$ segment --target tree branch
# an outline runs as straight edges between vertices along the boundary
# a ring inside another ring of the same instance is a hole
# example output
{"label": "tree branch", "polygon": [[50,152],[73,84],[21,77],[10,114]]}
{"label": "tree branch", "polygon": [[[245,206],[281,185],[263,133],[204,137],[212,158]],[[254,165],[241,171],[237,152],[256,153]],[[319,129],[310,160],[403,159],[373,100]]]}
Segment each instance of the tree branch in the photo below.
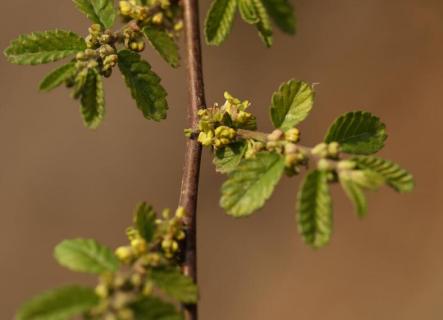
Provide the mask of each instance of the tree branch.
{"label": "tree branch", "polygon": [[[183,250],[184,254],[184,262],[183,267],[184,273],[192,277],[197,283],[197,254],[196,239],[197,205],[199,176],[202,148],[198,141],[189,139],[187,142],[179,205],[183,207],[187,213],[186,225],[187,229],[187,235],[185,241]],[[198,0],[183,0],[185,27],[185,36],[187,55],[187,67],[190,103],[188,110],[188,119],[190,127],[194,128],[197,124],[199,119],[197,113],[199,108],[205,107],[205,101],[203,77],[200,34],[199,17]],[[185,314],[186,320],[198,320],[197,305],[185,305]]]}

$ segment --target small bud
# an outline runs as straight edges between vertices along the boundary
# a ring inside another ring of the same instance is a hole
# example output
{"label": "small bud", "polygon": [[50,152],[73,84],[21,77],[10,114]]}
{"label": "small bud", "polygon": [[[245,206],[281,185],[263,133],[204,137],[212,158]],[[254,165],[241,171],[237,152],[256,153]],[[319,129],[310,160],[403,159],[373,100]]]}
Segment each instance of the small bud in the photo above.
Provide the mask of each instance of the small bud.
{"label": "small bud", "polygon": [[321,143],[317,145],[311,150],[311,152],[312,154],[323,158],[324,157],[326,157],[328,153],[328,145],[325,143]]}
{"label": "small bud", "polygon": [[163,243],[161,244],[163,249],[166,251],[167,251],[171,248],[172,244],[172,240],[170,239],[165,239],[161,242]]}
{"label": "small bud", "polygon": [[298,150],[298,148],[296,144],[292,143],[287,143],[285,146],[285,154],[295,154]]}
{"label": "small bud", "polygon": [[285,166],[287,167],[291,167],[298,163],[298,158],[296,154],[287,154],[285,157]]}
{"label": "small bud", "polygon": [[108,297],[109,293],[108,287],[104,284],[98,284],[95,289],[95,293],[101,298],[104,299]]}
{"label": "small bud", "polygon": [[186,212],[184,208],[182,207],[178,207],[176,211],[175,215],[178,219],[182,219],[186,216]]}
{"label": "small bud", "polygon": [[158,25],[163,23],[163,13],[160,12],[156,14],[152,17],[152,23],[157,24],[158,24]]}
{"label": "small bud", "polygon": [[171,216],[171,210],[166,208],[167,209],[163,209],[161,215],[163,218],[164,219],[166,220],[170,218]]}
{"label": "small bud", "polygon": [[124,263],[128,263],[132,260],[133,256],[133,252],[131,248],[122,246],[123,247],[119,247],[115,250],[115,254],[118,259],[122,262]]}
{"label": "small bud", "polygon": [[336,142],[331,142],[328,146],[328,155],[332,157],[337,157],[339,155],[340,149],[340,145]]}
{"label": "small bud", "polygon": [[181,240],[185,239],[186,235],[184,231],[181,230],[177,233],[176,238],[177,240]]}
{"label": "small bud", "polygon": [[144,239],[140,238],[139,238],[131,241],[131,246],[137,254],[142,254],[146,252],[148,247],[147,243]]}
{"label": "small bud", "polygon": [[252,114],[248,112],[242,111],[240,111],[237,116],[236,121],[242,124],[248,121],[252,116]]}
{"label": "small bud", "polygon": [[135,287],[140,287],[142,283],[143,280],[141,275],[137,273],[134,273],[131,277],[130,282],[131,280],[131,282],[134,286]]}
{"label": "small bud", "polygon": [[212,144],[212,141],[214,137],[214,135],[213,131],[210,131],[206,132],[200,132],[199,136],[198,137],[198,142],[205,146],[208,146]]}
{"label": "small bud", "polygon": [[285,139],[288,141],[295,143],[299,142],[300,137],[300,133],[299,129],[295,128],[292,128],[285,132]]}
{"label": "small bud", "polygon": [[173,252],[177,252],[179,250],[179,246],[177,242],[176,241],[172,241],[171,248],[171,249]]}
{"label": "small bud", "polygon": [[330,171],[332,168],[331,164],[329,163],[331,162],[326,159],[320,159],[317,164],[317,168],[322,171]]}
{"label": "small bud", "polygon": [[281,139],[283,135],[284,134],[282,130],[279,129],[275,129],[272,133],[267,136],[267,139],[270,141],[277,141]]}
{"label": "small bud", "polygon": [[102,31],[102,26],[99,24],[93,24],[88,30],[90,34],[95,35],[97,35],[101,33]]}
{"label": "small bud", "polygon": [[119,320],[131,320],[135,319],[134,313],[131,309],[127,308],[123,308],[118,311],[118,316]]}
{"label": "small bud", "polygon": [[126,1],[120,1],[119,3],[119,7],[121,14],[127,16],[131,14],[131,12],[132,6]]}
{"label": "small bud", "polygon": [[80,52],[76,54],[76,60],[84,60],[85,58],[86,57],[84,52]]}
{"label": "small bud", "polygon": [[174,27],[174,31],[180,31],[182,30],[184,25],[182,20],[181,20],[175,24]]}

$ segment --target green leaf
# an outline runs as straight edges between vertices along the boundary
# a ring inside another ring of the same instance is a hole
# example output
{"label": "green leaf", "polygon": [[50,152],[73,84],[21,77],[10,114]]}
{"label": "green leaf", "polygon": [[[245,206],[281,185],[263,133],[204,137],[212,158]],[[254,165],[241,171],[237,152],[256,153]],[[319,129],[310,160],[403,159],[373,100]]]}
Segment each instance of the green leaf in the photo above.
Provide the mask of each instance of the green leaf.
{"label": "green leaf", "polygon": [[284,32],[291,35],[295,34],[296,30],[296,18],[294,14],[294,7],[290,4],[288,0],[263,0],[263,3],[265,6],[269,15],[270,15],[277,26]]}
{"label": "green leaf", "polygon": [[56,88],[64,83],[68,79],[74,76],[76,72],[76,67],[74,62],[70,62],[61,66],[53,71],[44,78],[40,85],[40,90],[48,92],[49,91]]}
{"label": "green leaf", "polygon": [[411,192],[414,188],[414,181],[413,177],[410,173],[403,169],[397,164],[391,161],[383,159],[378,157],[372,156],[357,156],[350,159],[356,163],[358,168],[363,169],[371,170],[377,173],[383,177],[388,185],[398,192]]}
{"label": "green leaf", "polygon": [[185,303],[196,303],[198,299],[198,291],[196,286],[191,278],[183,274],[177,269],[154,269],[151,273],[151,278],[155,285],[166,293],[166,294],[180,302]]}
{"label": "green leaf", "polygon": [[71,240],[65,240],[56,246],[54,251],[54,255],[59,264],[73,271],[96,274],[100,274],[106,272],[113,272],[117,271],[119,264],[118,260],[110,249],[100,244],[95,239],[73,239]]}
{"label": "green leaf", "polygon": [[105,114],[105,106],[104,93],[103,82],[101,77],[96,70],[90,69],[87,74],[86,80],[81,89],[80,94],[81,108],[80,108],[84,123],[85,127],[92,129],[96,129],[100,124],[104,118]]}
{"label": "green leaf", "polygon": [[359,216],[362,217],[366,215],[367,211],[367,202],[364,194],[362,190],[359,185],[354,182],[346,176],[340,175],[340,182],[343,189],[348,197],[352,202]]}
{"label": "green leaf", "polygon": [[119,59],[118,64],[121,72],[124,76],[126,83],[130,90],[132,96],[135,100],[139,109],[143,112],[145,118],[159,121],[166,118],[168,108],[168,104],[166,99],[167,93],[160,83],[160,79],[151,69],[149,63],[141,59],[140,55],[128,50],[122,50],[118,52]]}
{"label": "green leaf", "polygon": [[259,20],[255,7],[252,1],[253,0],[239,0],[238,4],[240,13],[243,20],[248,23],[253,24],[257,23]]}
{"label": "green leaf", "polygon": [[205,23],[205,32],[206,42],[210,45],[219,45],[226,39],[229,34],[231,30],[236,11],[237,5],[237,0],[214,0],[209,10]]}
{"label": "green leaf", "polygon": [[231,144],[223,148],[216,150],[213,162],[216,167],[216,171],[222,173],[228,173],[234,170],[238,165],[242,159],[247,149],[247,145],[245,141],[239,141]]}
{"label": "green leaf", "polygon": [[258,17],[258,21],[256,24],[256,26],[260,36],[265,44],[268,48],[272,46],[273,41],[272,34],[272,28],[270,20],[265,7],[264,6],[261,0],[251,0],[255,8]]}
{"label": "green leaf", "polygon": [[154,297],[146,297],[132,305],[132,308],[134,312],[135,318],[134,320],[182,320],[184,319],[182,315],[178,313],[174,305],[163,301],[158,298]]}
{"label": "green leaf", "polygon": [[151,242],[154,236],[156,228],[155,219],[156,221],[156,214],[152,207],[143,202],[136,207],[134,218],[134,223],[141,237],[145,239],[147,242]]}
{"label": "green leaf", "polygon": [[315,170],[309,173],[305,178],[297,198],[297,210],[298,214],[297,219],[299,232],[301,233],[305,242],[315,248],[321,247],[327,244],[330,240],[332,232],[332,203],[328,185],[327,172],[323,171]]}
{"label": "green leaf", "polygon": [[341,148],[344,152],[352,154],[371,154],[376,152],[383,148],[387,136],[385,126],[378,117],[375,116],[368,112],[356,111],[347,113],[341,116],[333,123],[325,137],[325,142],[330,143],[335,141],[341,145]]}
{"label": "green leaf", "polygon": [[282,84],[279,88],[273,95],[270,109],[272,121],[275,127],[286,131],[294,127],[306,119],[312,109],[314,101],[314,92],[312,86],[305,82],[293,80],[289,80],[288,82]]}
{"label": "green leaf", "polygon": [[22,35],[15,39],[4,52],[5,55],[10,63],[19,64],[31,64],[29,65],[43,64],[56,61],[76,54],[77,53],[86,49],[85,40],[73,32],[61,30],[52,30],[54,31],[37,32],[26,35]]}
{"label": "green leaf", "polygon": [[222,196],[220,202],[221,206],[226,210],[228,214],[236,217],[240,217],[250,215],[257,209],[261,208],[265,202],[271,195],[276,185],[279,181],[284,170],[284,161],[283,157],[275,153],[262,152],[257,154],[255,158],[247,159],[240,162],[236,169],[229,174],[229,179],[222,185]]}
{"label": "green leaf", "polygon": [[93,308],[98,304],[99,300],[93,289],[74,286],[69,286],[51,290],[35,297],[21,306],[16,316],[15,320],[65,320],[81,314]]}
{"label": "green leaf", "polygon": [[179,50],[177,45],[173,37],[169,35],[166,31],[158,28],[148,26],[142,29],[144,33],[152,47],[160,54],[165,61],[173,67],[176,68],[179,66],[180,62]]}
{"label": "green leaf", "polygon": [[73,0],[76,7],[83,13],[93,22],[101,25],[107,29],[111,28],[114,24],[116,15],[116,11],[113,4],[113,0]]}

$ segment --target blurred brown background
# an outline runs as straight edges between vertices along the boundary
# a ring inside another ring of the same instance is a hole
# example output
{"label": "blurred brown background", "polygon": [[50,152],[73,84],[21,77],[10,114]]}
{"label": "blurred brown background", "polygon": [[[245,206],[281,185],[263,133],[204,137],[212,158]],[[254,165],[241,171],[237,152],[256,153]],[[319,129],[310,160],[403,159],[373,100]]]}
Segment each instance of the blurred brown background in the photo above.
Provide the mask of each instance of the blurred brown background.
{"label": "blurred brown background", "polygon": [[[293,77],[319,83],[315,109],[302,127],[304,144],[318,143],[333,118],[346,111],[362,108],[381,116],[388,125],[390,137],[382,156],[398,161],[416,175],[417,187],[414,193],[402,196],[388,190],[370,195],[370,213],[364,221],[357,219],[350,204],[335,187],[335,233],[331,246],[316,252],[302,244],[294,223],[294,201],[299,179],[285,179],[265,208],[247,220],[233,220],[217,206],[222,176],[215,174],[208,153],[204,156],[199,204],[199,262],[202,320],[267,320],[271,319],[390,320],[442,319],[443,315],[443,232],[441,123],[443,94],[443,2],[439,0],[296,0],[299,33],[292,39],[276,31],[275,46],[270,50],[263,47],[253,28],[237,21],[232,34],[221,48],[203,48],[208,103],[222,100],[224,90],[252,101],[262,129],[269,130],[268,107],[271,94],[281,82]],[[176,206],[178,195],[184,147],[185,110],[187,99],[184,69],[172,70],[151,49],[147,54],[169,92],[170,110],[168,121],[158,124],[144,120],[132,102],[119,74],[107,81],[107,119],[95,133],[83,128],[76,103],[70,99],[66,90],[59,89],[47,95],[36,92],[39,81],[52,66],[26,67],[10,65],[0,58],[0,154],[0,283],[2,288],[0,319],[12,319],[14,311],[23,300],[44,289],[75,281],[91,282],[91,277],[75,275],[59,267],[52,258],[52,248],[60,239],[80,236],[94,237],[113,247],[125,241],[124,228],[130,223],[132,210],[137,201],[146,200],[159,208]],[[51,0],[39,1],[3,1],[0,47],[5,48],[19,33],[62,27],[84,34],[89,23],[68,1]],[[210,1],[203,1],[201,11],[206,12]]]}

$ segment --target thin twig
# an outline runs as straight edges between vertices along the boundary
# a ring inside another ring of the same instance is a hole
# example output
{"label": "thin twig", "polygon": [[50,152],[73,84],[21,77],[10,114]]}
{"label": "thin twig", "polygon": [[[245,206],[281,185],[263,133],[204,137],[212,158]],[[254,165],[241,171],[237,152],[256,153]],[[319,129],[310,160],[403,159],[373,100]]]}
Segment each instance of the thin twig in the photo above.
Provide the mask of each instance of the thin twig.
{"label": "thin twig", "polygon": [[[187,142],[179,205],[183,207],[187,213],[186,225],[187,229],[187,236],[184,245],[184,258],[183,271],[197,282],[197,253],[196,240],[197,204],[199,176],[202,148],[198,141],[190,139]],[[188,110],[188,119],[190,127],[195,127],[198,122],[198,109],[206,106],[205,101],[201,51],[198,0],[183,0],[187,57],[187,67],[190,103]],[[198,316],[197,305],[185,305],[185,316],[186,320],[197,320]]]}

